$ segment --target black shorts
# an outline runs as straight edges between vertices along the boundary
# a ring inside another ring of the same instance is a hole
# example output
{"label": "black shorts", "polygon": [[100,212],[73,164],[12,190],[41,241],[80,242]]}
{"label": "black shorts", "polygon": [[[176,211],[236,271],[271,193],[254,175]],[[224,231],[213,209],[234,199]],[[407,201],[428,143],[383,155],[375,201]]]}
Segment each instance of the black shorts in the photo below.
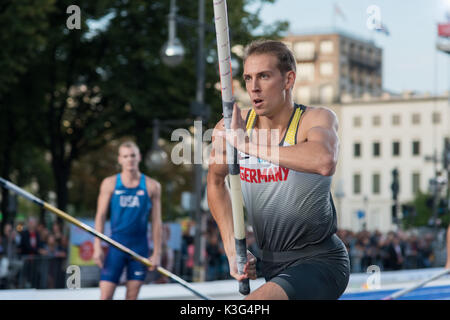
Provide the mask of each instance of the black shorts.
{"label": "black shorts", "polygon": [[343,294],[348,284],[350,273],[350,264],[347,250],[341,241],[334,239],[337,244],[335,248],[326,252],[311,257],[307,257],[291,262],[286,262],[280,263],[263,261],[263,273],[267,281],[273,282],[281,286],[288,296],[290,300],[336,300]]}

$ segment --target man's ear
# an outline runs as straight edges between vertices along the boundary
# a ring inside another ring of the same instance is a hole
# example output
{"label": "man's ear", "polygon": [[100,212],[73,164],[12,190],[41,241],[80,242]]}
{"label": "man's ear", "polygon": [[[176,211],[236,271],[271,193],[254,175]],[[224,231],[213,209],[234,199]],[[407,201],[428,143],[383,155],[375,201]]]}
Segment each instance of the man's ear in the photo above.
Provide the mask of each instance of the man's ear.
{"label": "man's ear", "polygon": [[286,83],[285,88],[286,90],[291,89],[294,87],[295,80],[296,78],[296,74],[295,72],[291,70],[286,73]]}

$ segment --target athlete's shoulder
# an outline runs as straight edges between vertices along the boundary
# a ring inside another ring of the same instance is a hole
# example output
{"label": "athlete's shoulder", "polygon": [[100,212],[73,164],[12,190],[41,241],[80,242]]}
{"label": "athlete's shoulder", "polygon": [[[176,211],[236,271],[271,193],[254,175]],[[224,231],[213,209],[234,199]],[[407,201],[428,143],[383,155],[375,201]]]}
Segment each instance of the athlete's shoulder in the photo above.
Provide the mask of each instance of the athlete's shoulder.
{"label": "athlete's shoulder", "polygon": [[102,180],[102,182],[100,186],[100,192],[103,193],[113,193],[116,186],[117,175],[113,175],[113,176],[106,177],[106,178]]}
{"label": "athlete's shoulder", "polygon": [[114,175],[104,178],[101,184],[101,188],[110,189],[112,188],[113,189],[115,188],[117,177],[117,175]]}
{"label": "athlete's shoulder", "polygon": [[147,176],[145,176],[146,185],[149,196],[152,197],[155,195],[159,195],[161,191],[161,184],[156,180]]}
{"label": "athlete's shoulder", "polygon": [[337,116],[335,112],[329,108],[325,107],[307,107],[304,113],[304,122],[306,126],[311,128],[316,126],[320,126],[326,124],[336,128],[337,130],[338,121]]}

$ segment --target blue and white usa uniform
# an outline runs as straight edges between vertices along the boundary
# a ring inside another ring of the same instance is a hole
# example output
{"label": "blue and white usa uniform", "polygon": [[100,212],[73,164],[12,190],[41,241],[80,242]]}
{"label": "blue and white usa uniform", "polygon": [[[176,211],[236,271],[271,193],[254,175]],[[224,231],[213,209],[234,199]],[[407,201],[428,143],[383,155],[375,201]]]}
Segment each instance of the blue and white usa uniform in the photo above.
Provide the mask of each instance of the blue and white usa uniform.
{"label": "blue and white usa uniform", "polygon": [[[147,231],[148,227],[149,215],[152,208],[152,202],[146,187],[146,178],[144,174],[141,174],[139,185],[135,188],[128,188],[123,185],[120,173],[116,178],[116,185],[112,196],[110,200],[110,210],[111,238],[129,248],[141,256],[148,257],[150,252],[148,244]],[[105,261],[104,266],[101,271],[101,280],[110,281],[115,283],[119,283],[120,277],[125,267],[127,268],[127,279],[144,281],[147,273],[147,267],[135,260],[130,256],[110,245]]]}

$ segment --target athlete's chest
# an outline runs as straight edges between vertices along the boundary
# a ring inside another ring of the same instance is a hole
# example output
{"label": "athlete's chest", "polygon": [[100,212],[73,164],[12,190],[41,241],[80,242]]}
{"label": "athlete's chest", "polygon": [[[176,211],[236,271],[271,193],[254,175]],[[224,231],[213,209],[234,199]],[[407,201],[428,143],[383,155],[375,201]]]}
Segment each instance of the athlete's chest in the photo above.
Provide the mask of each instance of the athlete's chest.
{"label": "athlete's chest", "polygon": [[291,170],[267,161],[263,159],[252,156],[239,151],[238,154],[238,158],[240,169],[240,177],[241,181],[252,184],[277,183],[281,183],[287,181],[289,174]]}
{"label": "athlete's chest", "polygon": [[141,189],[132,190],[126,189],[116,189],[113,194],[112,201],[114,204],[122,208],[138,208],[142,206],[146,200],[146,192]]}

